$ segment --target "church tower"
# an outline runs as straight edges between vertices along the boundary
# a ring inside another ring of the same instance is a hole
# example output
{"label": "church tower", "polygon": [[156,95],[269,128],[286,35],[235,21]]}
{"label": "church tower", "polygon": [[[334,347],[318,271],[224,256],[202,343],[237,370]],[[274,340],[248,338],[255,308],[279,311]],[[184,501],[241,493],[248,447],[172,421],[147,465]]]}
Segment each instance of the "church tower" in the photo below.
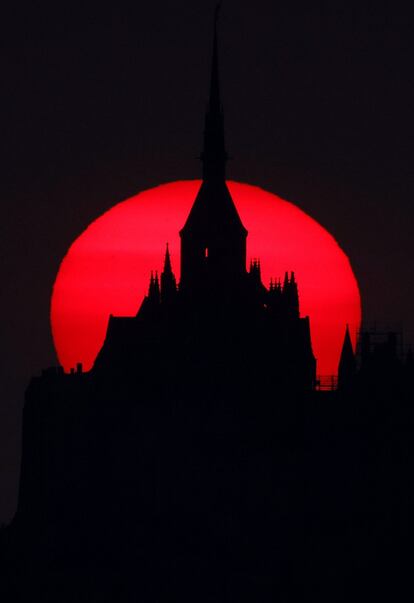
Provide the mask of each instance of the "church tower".
{"label": "church tower", "polygon": [[225,147],[223,114],[220,97],[217,30],[218,6],[215,14],[213,52],[211,74],[210,94],[205,121],[203,150],[201,156],[203,182],[184,226],[180,232],[181,242],[181,275],[180,290],[185,294],[196,295],[201,292],[217,290],[223,292],[232,288],[246,276],[246,243],[247,231],[241,221],[225,181],[225,171],[228,158]]}

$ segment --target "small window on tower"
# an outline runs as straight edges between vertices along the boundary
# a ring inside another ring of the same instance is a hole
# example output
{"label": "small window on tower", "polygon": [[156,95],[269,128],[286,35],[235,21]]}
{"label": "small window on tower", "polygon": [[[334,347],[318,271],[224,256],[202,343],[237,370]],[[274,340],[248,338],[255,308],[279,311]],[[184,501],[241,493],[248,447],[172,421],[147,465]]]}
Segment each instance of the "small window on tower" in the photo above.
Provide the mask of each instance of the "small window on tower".
{"label": "small window on tower", "polygon": [[204,253],[204,257],[207,258],[208,258],[208,248],[205,248]]}

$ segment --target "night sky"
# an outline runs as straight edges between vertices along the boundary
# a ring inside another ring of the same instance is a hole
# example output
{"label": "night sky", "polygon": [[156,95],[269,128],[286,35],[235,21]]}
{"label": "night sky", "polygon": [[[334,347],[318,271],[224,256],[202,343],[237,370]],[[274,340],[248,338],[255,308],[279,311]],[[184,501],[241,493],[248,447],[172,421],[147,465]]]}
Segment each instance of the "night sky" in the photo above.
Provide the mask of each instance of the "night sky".
{"label": "night sky", "polygon": [[[50,294],[59,264],[71,243],[93,219],[119,201],[149,187],[172,180],[198,177],[204,113],[207,99],[214,0],[154,1],[110,8],[89,5],[77,10],[72,4],[24,3],[2,10],[0,68],[2,88],[1,99],[1,276],[0,521],[10,521],[16,505],[21,443],[21,416],[24,392],[31,376],[56,363],[49,323]],[[280,3],[273,0],[225,0],[220,21],[221,80],[228,149],[232,158],[227,177],[261,186],[298,205],[331,232],[350,259],[361,288],[364,320],[386,329],[403,327],[406,342],[414,342],[413,229],[414,172],[412,167],[414,142],[413,19],[408,7],[394,2],[298,2]]]}

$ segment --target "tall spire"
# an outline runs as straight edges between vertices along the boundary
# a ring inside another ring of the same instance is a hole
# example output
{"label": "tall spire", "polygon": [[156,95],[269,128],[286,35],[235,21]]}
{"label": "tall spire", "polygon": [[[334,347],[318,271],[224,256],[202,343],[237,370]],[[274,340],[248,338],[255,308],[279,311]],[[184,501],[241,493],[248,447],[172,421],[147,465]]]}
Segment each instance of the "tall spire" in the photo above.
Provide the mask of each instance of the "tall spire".
{"label": "tall spire", "polygon": [[219,69],[218,64],[218,23],[221,6],[221,3],[218,3],[215,10],[214,19],[214,26],[213,47],[211,71],[209,106],[209,111],[221,113],[222,111],[220,95]]}
{"label": "tall spire", "polygon": [[346,328],[345,335],[338,368],[338,387],[341,391],[352,386],[356,372],[356,363],[348,325],[347,323]]}
{"label": "tall spire", "polygon": [[225,170],[227,158],[225,147],[223,117],[220,99],[219,81],[217,25],[220,4],[216,9],[214,23],[214,35],[211,76],[211,87],[205,122],[203,151],[201,157],[203,168],[203,181],[186,221],[180,232],[181,242],[181,269],[180,290],[202,298],[214,290],[230,289],[230,284],[245,278],[246,274],[246,243],[247,231],[243,225],[225,181]]}
{"label": "tall spire", "polygon": [[163,271],[161,274],[161,301],[163,304],[168,303],[175,299],[177,291],[176,280],[172,270],[171,260],[170,255],[168,243],[167,242],[166,247],[164,266]]}
{"label": "tall spire", "polygon": [[210,89],[209,100],[205,119],[204,140],[204,145],[201,157],[203,165],[203,180],[208,181],[223,181],[225,177],[225,169],[227,158],[224,136],[224,125],[222,108],[220,96],[219,70],[218,51],[218,22],[221,2],[215,8],[213,47],[211,73]]}
{"label": "tall spire", "polygon": [[163,273],[168,274],[172,273],[171,258],[170,259],[169,245],[167,241],[166,245],[166,249],[164,262],[164,266]]}

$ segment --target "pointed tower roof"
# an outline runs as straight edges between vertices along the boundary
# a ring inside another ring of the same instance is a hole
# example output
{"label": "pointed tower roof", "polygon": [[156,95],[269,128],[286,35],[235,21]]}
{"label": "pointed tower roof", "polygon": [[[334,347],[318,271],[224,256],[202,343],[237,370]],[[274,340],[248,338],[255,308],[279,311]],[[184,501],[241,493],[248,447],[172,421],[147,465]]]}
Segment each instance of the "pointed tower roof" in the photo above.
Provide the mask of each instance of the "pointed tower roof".
{"label": "pointed tower roof", "polygon": [[168,243],[167,242],[163,270],[161,274],[161,303],[168,303],[174,299],[177,292],[176,280],[172,268],[172,266]]}
{"label": "pointed tower roof", "polygon": [[348,325],[347,324],[338,368],[338,386],[340,390],[350,386],[355,375],[356,369],[356,363]]}
{"label": "pointed tower roof", "polygon": [[164,261],[163,274],[172,274],[172,268],[168,241],[166,244],[166,249]]}
{"label": "pointed tower roof", "polygon": [[347,324],[344,338],[343,347],[342,345],[341,359],[341,361],[343,357],[350,357],[350,356],[354,357],[353,347],[352,344],[349,329],[349,325]]}
{"label": "pointed tower roof", "polygon": [[203,182],[184,226],[180,233],[185,233],[190,230],[206,237],[213,232],[223,235],[236,232],[247,237],[247,231],[243,225],[225,182],[225,170],[227,159],[224,136],[224,122],[220,95],[218,49],[218,33],[217,29],[220,4],[215,8],[213,48],[209,100],[205,119],[204,138],[204,144],[201,156],[203,167]]}

